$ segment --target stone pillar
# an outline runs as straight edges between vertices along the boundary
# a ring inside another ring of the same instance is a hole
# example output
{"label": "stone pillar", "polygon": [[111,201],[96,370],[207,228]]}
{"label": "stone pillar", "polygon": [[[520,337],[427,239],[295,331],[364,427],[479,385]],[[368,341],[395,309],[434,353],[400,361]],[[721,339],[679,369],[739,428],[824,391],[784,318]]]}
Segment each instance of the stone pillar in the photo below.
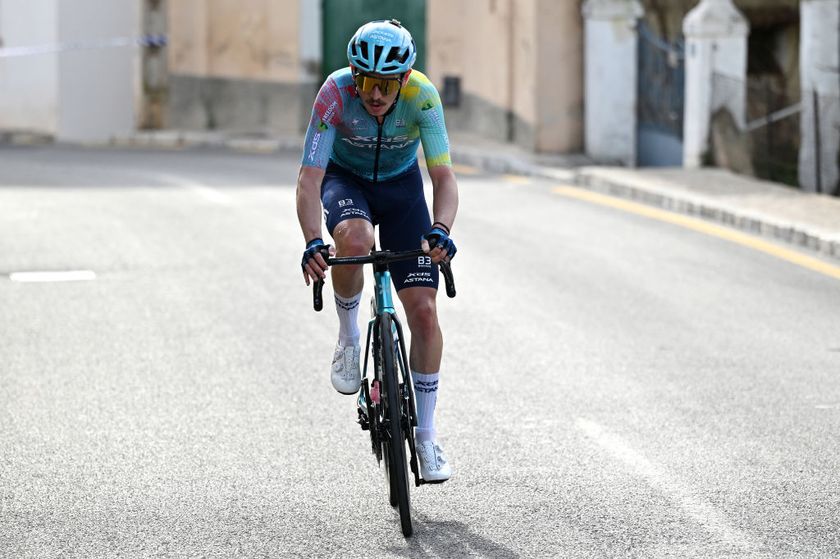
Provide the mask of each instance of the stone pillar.
{"label": "stone pillar", "polygon": [[683,30],[686,37],[686,68],[683,161],[685,167],[696,168],[702,165],[709,149],[709,135],[712,116],[721,108],[728,109],[739,128],[743,128],[745,124],[747,58],[749,25],[746,19],[737,9],[731,0],[703,0],[687,15],[683,23]]}
{"label": "stone pillar", "polygon": [[585,42],[585,82],[585,151],[591,158],[602,161],[616,161],[628,166],[636,165],[638,42],[636,24],[645,12],[638,0],[586,0],[583,7]]}
{"label": "stone pillar", "polygon": [[[814,192],[818,190],[823,193],[838,193],[840,173],[840,75],[837,70],[840,65],[840,2],[836,0],[801,0],[800,7],[801,42],[800,47],[800,71],[802,92],[801,137],[799,160],[799,182],[802,189]],[[815,114],[815,91],[819,101],[819,112]],[[817,155],[817,132],[819,136],[820,151]],[[818,160],[820,169],[819,178],[816,171]]]}

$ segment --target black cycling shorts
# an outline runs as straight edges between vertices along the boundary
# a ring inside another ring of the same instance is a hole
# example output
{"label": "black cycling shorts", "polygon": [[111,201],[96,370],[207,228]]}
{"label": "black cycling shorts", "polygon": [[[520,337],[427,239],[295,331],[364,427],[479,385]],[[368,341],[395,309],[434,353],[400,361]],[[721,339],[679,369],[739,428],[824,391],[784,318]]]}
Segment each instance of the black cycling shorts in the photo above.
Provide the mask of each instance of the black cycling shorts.
{"label": "black cycling shorts", "polygon": [[[337,224],[345,220],[357,218],[364,219],[378,227],[380,248],[384,250],[411,250],[420,248],[421,237],[431,229],[431,221],[424,194],[421,170],[416,162],[404,173],[394,178],[373,183],[350,172],[331,161],[327,167],[320,192],[328,231],[332,235]],[[397,291],[410,287],[430,287],[438,289],[438,268],[427,255],[416,259],[391,263],[390,268],[393,283]]]}

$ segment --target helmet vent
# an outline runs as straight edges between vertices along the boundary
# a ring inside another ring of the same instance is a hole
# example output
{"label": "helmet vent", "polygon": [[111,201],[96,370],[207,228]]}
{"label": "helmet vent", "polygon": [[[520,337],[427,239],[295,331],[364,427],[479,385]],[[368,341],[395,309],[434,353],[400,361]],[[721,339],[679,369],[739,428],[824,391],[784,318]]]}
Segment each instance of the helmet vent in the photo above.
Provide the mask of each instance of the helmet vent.
{"label": "helmet vent", "polygon": [[361,51],[361,55],[362,59],[366,59],[365,60],[369,58],[368,49],[368,43],[365,41],[361,41],[359,47]]}
{"label": "helmet vent", "polygon": [[374,65],[375,66],[380,59],[380,58],[382,54],[383,47],[381,45],[377,45],[375,46],[374,47],[374,55],[373,59]]}
{"label": "helmet vent", "polygon": [[405,63],[408,57],[408,50],[406,49],[402,57],[399,56],[399,52],[393,48],[388,54],[385,61],[386,63],[399,62],[400,64]]}

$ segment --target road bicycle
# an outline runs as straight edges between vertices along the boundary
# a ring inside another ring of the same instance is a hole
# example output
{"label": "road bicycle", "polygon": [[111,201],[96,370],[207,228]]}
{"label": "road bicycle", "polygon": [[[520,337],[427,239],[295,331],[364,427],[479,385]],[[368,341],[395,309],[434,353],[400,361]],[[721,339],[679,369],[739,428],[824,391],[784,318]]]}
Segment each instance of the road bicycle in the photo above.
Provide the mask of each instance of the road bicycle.
{"label": "road bicycle", "polygon": [[[422,259],[424,263],[431,263],[430,257],[421,249],[406,251],[371,251],[370,255],[354,257],[330,257],[326,248],[320,252],[329,266],[373,264],[375,294],[371,303],[371,319],[368,325],[362,380],[358,401],[358,422],[363,430],[369,431],[373,453],[380,465],[384,465],[389,501],[392,507],[398,507],[403,536],[408,537],[413,533],[410,509],[409,468],[412,472],[415,486],[431,483],[421,478],[416,454],[413,428],[418,426],[413,385],[404,341],[403,330],[394,307],[391,289],[390,263],[403,260]],[[456,293],[451,269],[448,263],[440,262],[448,297],[454,297]],[[322,294],[323,280],[318,280],[313,286],[313,302],[316,312],[323,308]],[[367,369],[370,355],[373,362],[373,376],[368,378]]]}

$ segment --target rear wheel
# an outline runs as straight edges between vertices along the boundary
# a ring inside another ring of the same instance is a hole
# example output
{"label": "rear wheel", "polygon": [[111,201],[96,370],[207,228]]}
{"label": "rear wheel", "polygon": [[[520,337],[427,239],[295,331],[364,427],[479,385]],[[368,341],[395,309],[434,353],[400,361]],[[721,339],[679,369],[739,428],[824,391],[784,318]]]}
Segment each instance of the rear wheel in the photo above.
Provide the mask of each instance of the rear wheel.
{"label": "rear wheel", "polygon": [[381,321],[380,328],[382,359],[382,381],[384,385],[385,415],[388,422],[388,431],[385,443],[386,471],[388,476],[389,492],[391,504],[398,507],[403,535],[407,537],[413,533],[410,511],[410,504],[408,476],[408,465],[406,454],[406,436],[403,423],[403,400],[399,382],[391,316],[385,313]]}

